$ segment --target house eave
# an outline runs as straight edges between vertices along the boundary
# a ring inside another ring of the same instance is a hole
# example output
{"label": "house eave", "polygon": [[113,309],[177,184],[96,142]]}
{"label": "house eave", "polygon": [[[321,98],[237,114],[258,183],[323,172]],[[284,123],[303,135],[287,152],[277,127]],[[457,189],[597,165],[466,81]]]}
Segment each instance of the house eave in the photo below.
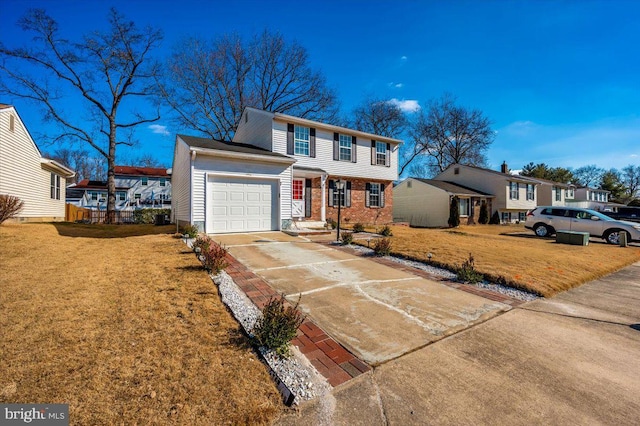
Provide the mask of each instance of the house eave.
{"label": "house eave", "polygon": [[243,160],[247,160],[263,162],[286,164],[290,165],[296,162],[295,159],[288,157],[277,157],[265,155],[243,153],[203,148],[191,147],[189,151],[198,154],[216,157]]}
{"label": "house eave", "polygon": [[46,167],[52,171],[57,173],[68,179],[73,177],[77,174],[74,171],[55,161],[47,158],[40,158],[41,165]]}

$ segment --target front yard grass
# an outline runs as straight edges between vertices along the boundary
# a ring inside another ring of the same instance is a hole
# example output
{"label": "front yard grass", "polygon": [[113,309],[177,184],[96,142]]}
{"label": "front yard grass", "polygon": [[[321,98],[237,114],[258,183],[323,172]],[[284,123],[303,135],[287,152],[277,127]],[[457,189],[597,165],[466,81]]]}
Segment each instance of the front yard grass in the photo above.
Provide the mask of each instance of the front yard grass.
{"label": "front yard grass", "polygon": [[176,228],[147,225],[108,226],[65,224],[4,224],[0,229],[0,402],[69,403],[71,424],[247,424],[272,422],[282,409],[279,395],[265,368],[252,351],[238,324],[220,301],[216,288],[184,243],[171,235]]}
{"label": "front yard grass", "polygon": [[599,240],[592,239],[588,246],[578,246],[557,244],[554,239],[540,239],[521,225],[504,226],[500,225],[474,225],[448,229],[421,229],[402,226],[392,226],[392,253],[401,255],[428,262],[428,253],[432,253],[432,262],[454,269],[468,259],[470,254],[474,257],[476,270],[495,280],[548,297],[613,272],[640,260],[640,248],[636,246],[625,248],[609,245]]}

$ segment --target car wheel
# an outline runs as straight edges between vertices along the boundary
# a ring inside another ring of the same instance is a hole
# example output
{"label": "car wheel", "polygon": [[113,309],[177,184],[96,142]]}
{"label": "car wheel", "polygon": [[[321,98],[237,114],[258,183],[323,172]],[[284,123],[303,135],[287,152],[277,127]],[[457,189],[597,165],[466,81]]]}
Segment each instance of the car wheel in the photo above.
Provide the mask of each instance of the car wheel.
{"label": "car wheel", "polygon": [[534,226],[534,231],[537,236],[542,237],[546,237],[552,234],[554,229],[544,224],[540,223]]}
{"label": "car wheel", "polygon": [[[619,230],[613,229],[615,230],[610,230],[605,233],[605,237],[604,237],[607,243],[615,245],[619,245],[620,241],[620,235],[621,233],[625,233],[627,232],[623,230]],[[630,236],[628,232],[627,235],[627,241],[630,241]]]}

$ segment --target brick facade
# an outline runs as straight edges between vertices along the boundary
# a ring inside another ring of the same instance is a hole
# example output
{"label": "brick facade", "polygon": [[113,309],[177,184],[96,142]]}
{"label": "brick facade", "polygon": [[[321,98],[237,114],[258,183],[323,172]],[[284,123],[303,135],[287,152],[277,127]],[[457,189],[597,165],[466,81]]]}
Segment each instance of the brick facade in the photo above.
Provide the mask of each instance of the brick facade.
{"label": "brick facade", "polygon": [[[351,182],[351,207],[341,207],[341,222],[350,223],[355,223],[359,222],[364,224],[377,225],[391,223],[393,220],[393,185],[391,181],[384,181],[368,179],[342,178],[343,180]],[[376,207],[366,207],[365,203],[366,191],[366,183],[380,183],[385,185],[384,196],[384,207],[380,208]],[[314,178],[312,181],[312,207],[311,211],[312,215],[308,220],[321,221],[321,207],[322,199],[321,178]],[[335,176],[330,176],[325,187],[326,213],[326,220],[332,219],[337,221],[338,207],[329,206],[329,180],[340,179]]]}

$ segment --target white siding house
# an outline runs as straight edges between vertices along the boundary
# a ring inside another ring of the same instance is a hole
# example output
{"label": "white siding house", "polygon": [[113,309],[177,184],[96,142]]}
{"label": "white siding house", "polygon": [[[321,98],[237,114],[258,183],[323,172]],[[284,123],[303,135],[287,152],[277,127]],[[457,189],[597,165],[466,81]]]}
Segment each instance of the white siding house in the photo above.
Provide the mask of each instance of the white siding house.
{"label": "white siding house", "polygon": [[246,108],[231,142],[177,135],[174,153],[172,183],[174,194],[173,216],[181,224],[193,224],[208,233],[280,229],[296,226],[295,222],[322,224],[336,216],[339,203],[344,218],[354,222],[373,223],[392,222],[392,183],[397,177],[399,140],[379,136],[287,115]]}
{"label": "white siding house", "polygon": [[13,106],[0,104],[0,193],[19,197],[24,203],[24,207],[14,220],[21,221],[63,221],[65,217],[65,194],[66,180],[74,176],[74,172],[68,168],[52,160],[42,157],[36,144]]}

